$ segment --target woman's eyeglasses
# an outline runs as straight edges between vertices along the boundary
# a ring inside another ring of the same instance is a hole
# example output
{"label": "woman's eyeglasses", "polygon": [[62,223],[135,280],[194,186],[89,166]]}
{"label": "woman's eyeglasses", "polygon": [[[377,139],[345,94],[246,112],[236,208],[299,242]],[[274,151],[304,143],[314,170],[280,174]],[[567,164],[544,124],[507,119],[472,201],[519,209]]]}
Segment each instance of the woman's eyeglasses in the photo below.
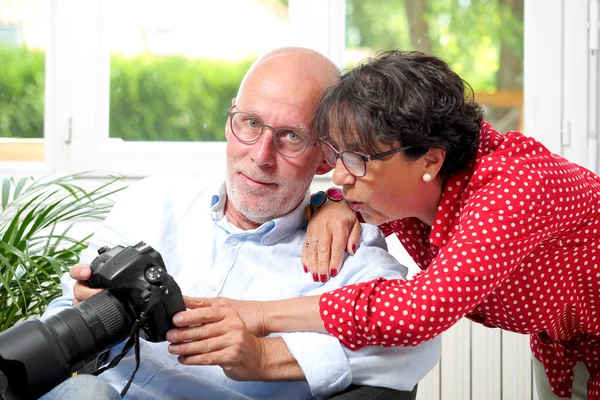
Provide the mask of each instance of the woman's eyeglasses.
{"label": "woman's eyeglasses", "polygon": [[334,169],[339,158],[348,172],[357,178],[364,177],[366,173],[367,162],[382,159],[396,153],[408,150],[412,146],[407,146],[394,149],[373,155],[369,155],[353,151],[346,151],[338,152],[333,145],[321,139],[321,146],[326,162]]}

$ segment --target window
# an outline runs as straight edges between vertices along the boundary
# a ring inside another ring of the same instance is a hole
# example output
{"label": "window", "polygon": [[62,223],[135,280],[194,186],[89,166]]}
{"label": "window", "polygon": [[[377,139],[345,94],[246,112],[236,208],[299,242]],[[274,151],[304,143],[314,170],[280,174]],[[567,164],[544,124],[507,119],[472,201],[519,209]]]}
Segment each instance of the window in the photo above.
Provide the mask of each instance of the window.
{"label": "window", "polygon": [[211,1],[181,0],[177,1],[155,1],[125,0],[111,3],[116,9],[109,12],[111,64],[110,117],[110,137],[130,141],[224,141],[225,112],[229,107],[244,74],[253,61],[261,54],[271,49],[290,44],[290,26],[287,7],[282,1],[249,1],[245,0]]}
{"label": "window", "polygon": [[479,1],[475,0],[443,1],[416,0],[391,2],[384,0],[346,0],[346,45],[345,58],[347,67],[353,67],[363,59],[379,50],[393,49],[416,50],[437,56],[449,63],[456,72],[471,85],[477,101],[484,107],[485,117],[498,131],[523,130],[523,0],[513,1]]}
{"label": "window", "polygon": [[48,6],[43,0],[22,1],[0,1],[0,57],[2,68],[0,68],[0,162],[42,162],[44,158],[43,146],[44,130],[44,96],[45,76],[44,72],[46,41],[48,25]]}
{"label": "window", "polygon": [[[523,127],[525,133],[538,137],[553,150],[587,166],[597,166],[597,146],[588,146],[588,135],[597,135],[598,118],[592,119],[597,93],[597,53],[590,51],[597,34],[597,18],[592,10],[597,1],[575,3],[558,0],[409,0],[229,0],[221,2],[185,0],[163,1],[122,0],[0,0],[0,39],[10,51],[22,51],[23,43],[32,62],[30,97],[7,95],[8,75],[4,54],[0,76],[0,171],[7,175],[16,171],[39,172],[60,172],[102,169],[138,176],[164,172],[220,172],[225,168],[223,135],[225,114],[244,70],[260,52],[283,45],[301,45],[319,50],[344,68],[376,50],[394,47],[425,50],[445,59],[472,85],[477,100],[486,107],[486,117],[501,131]],[[9,137],[4,128],[11,117],[23,130],[12,129]],[[21,145],[19,163],[7,161],[18,152],[9,146]],[[35,117],[22,117],[30,111]]]}

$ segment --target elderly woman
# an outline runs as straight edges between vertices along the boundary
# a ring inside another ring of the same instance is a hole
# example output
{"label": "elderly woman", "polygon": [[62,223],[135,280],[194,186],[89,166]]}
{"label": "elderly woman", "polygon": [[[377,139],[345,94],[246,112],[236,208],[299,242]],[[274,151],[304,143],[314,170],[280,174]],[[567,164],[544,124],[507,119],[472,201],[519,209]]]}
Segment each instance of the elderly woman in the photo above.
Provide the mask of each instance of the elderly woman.
{"label": "elderly woman", "polygon": [[441,60],[420,53],[386,52],[345,74],[339,83],[325,93],[315,117],[314,128],[321,138],[324,156],[334,169],[333,182],[342,187],[346,203],[333,203],[317,211],[310,221],[304,253],[305,271],[335,276],[346,247],[350,253],[360,228],[357,219],[380,226],[385,235],[394,233],[422,271],[410,280],[377,280],[345,287],[318,297],[249,304],[222,299],[217,303],[235,306],[252,327],[259,332],[306,330],[329,332],[351,348],[366,346],[410,346],[426,341],[448,329],[463,316],[489,327],[530,335],[539,399],[574,398],[600,400],[600,317],[597,310],[600,293],[600,177],[550,151],[538,142],[517,132],[499,133],[483,120],[481,109],[465,91],[465,82]]}

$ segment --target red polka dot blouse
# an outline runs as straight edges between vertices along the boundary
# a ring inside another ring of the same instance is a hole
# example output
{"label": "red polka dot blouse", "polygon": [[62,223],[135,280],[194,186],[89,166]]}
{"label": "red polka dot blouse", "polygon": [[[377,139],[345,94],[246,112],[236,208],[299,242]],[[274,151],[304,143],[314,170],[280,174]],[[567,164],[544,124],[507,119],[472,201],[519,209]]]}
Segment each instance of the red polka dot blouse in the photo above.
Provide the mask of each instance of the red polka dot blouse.
{"label": "red polka dot blouse", "polygon": [[600,178],[591,172],[552,153],[538,142],[517,132],[499,134],[485,121],[482,126],[480,146],[473,166],[446,182],[432,228],[413,218],[395,221],[380,226],[387,236],[394,232],[422,271],[410,280],[379,280],[347,286],[322,295],[320,303],[321,316],[329,333],[337,337],[348,347],[416,345],[441,333],[464,316],[483,325],[531,335],[531,348],[535,357],[543,363],[555,394],[561,397],[569,397],[571,390],[571,369],[582,360],[590,370],[589,399],[600,400],[600,317],[598,313],[600,294]]}

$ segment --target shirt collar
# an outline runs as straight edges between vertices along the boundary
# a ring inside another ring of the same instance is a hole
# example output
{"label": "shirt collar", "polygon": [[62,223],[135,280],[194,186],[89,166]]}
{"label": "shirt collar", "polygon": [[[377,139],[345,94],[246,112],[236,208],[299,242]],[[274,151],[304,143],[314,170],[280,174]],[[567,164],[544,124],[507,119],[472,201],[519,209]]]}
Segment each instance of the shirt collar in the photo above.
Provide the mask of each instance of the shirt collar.
{"label": "shirt collar", "polygon": [[[309,201],[310,194],[308,191],[298,206],[288,214],[266,222],[257,228],[240,233],[241,234],[257,234],[261,236],[261,243],[268,245],[274,244],[296,232],[304,228],[306,224],[305,208]],[[226,201],[226,188],[225,183],[222,183],[212,196],[210,206],[211,218],[218,223],[225,223],[221,226],[229,233],[234,234],[225,216],[224,212]]]}

